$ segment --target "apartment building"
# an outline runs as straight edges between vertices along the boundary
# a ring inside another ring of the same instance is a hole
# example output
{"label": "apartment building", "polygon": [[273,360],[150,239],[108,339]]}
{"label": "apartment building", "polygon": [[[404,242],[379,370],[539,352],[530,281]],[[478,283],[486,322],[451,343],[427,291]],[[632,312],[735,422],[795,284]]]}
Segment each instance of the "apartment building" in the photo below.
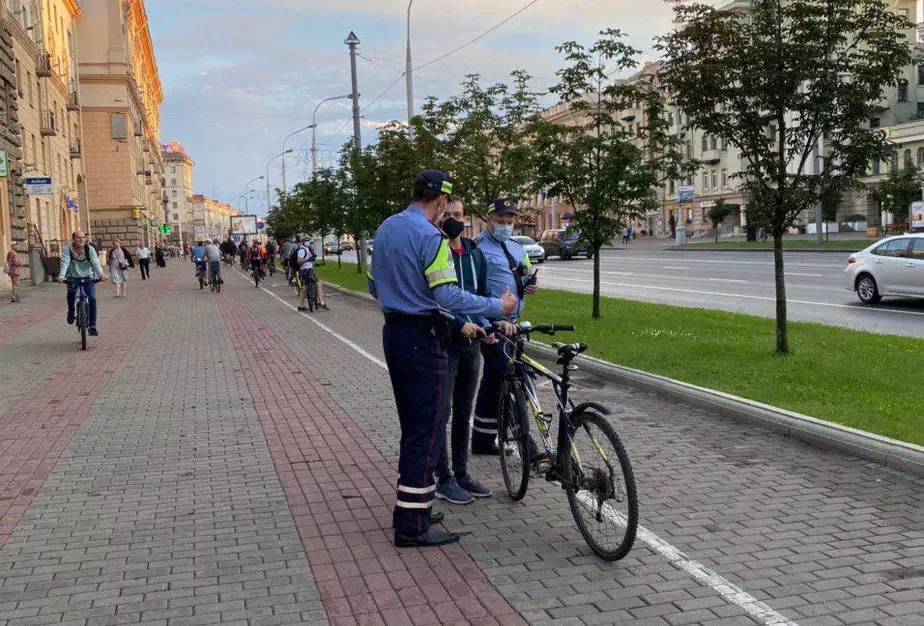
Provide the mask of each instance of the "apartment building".
{"label": "apartment building", "polygon": [[24,179],[51,178],[51,186],[42,188],[31,186],[26,189],[23,211],[27,240],[34,246],[40,246],[46,254],[55,254],[78,226],[88,228],[89,205],[82,156],[82,131],[79,106],[76,23],[82,10],[75,0],[46,0],[42,2],[28,2],[24,0],[5,0],[2,9],[5,26],[11,39],[16,79],[17,112],[21,149],[14,163]]}
{"label": "apartment building", "polygon": [[193,241],[191,206],[193,191],[193,178],[192,173],[195,163],[186,150],[179,142],[173,141],[161,147],[165,170],[165,193],[167,197],[166,216],[166,222],[171,225],[173,234],[169,240],[181,244]]}
{"label": "apartment building", "polygon": [[84,130],[83,154],[89,185],[93,238],[106,248],[117,237],[131,250],[144,242],[150,245],[161,241],[156,225],[165,221],[165,204],[168,200],[165,193],[164,166],[159,137],[159,106],[164,100],[143,0],[82,0],[82,12],[77,31],[80,44],[79,79]]}
{"label": "apartment building", "polygon": [[[18,84],[15,67],[13,36],[8,13],[0,8],[0,157],[3,161],[0,165],[0,258],[5,258],[8,251],[12,248],[16,250],[26,265],[23,269],[23,279],[29,278],[28,238],[26,216],[26,199],[23,188],[21,170],[18,166],[21,155],[21,143],[19,117]],[[9,290],[9,278],[0,272],[0,291]]]}
{"label": "apartment building", "polygon": [[196,241],[201,241],[207,238],[216,239],[223,239],[228,236],[230,229],[230,218],[243,214],[227,204],[208,198],[201,194],[196,194],[191,197],[190,210],[193,234]]}

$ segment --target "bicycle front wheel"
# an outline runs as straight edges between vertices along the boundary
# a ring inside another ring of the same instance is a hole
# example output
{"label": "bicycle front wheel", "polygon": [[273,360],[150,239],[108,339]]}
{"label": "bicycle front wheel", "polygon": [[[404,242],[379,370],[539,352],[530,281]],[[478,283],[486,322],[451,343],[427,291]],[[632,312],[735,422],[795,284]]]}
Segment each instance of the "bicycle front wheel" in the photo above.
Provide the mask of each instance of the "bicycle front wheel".
{"label": "bicycle front wheel", "polygon": [[508,383],[502,397],[498,438],[501,468],[506,489],[511,498],[516,501],[520,500],[526,495],[529,479],[530,457],[528,440],[529,436],[525,401],[521,388]]}
{"label": "bicycle front wheel", "polygon": [[565,488],[571,510],[582,536],[594,552],[604,560],[615,561],[626,556],[634,543],[638,524],[638,502],[634,476],[628,456],[615,430],[604,415],[593,410],[586,410],[572,417],[575,430],[572,454],[563,469]]}
{"label": "bicycle front wheel", "polygon": [[80,333],[81,341],[81,349],[85,351],[87,349],[88,317],[88,305],[84,302],[80,302],[77,311],[77,322]]}

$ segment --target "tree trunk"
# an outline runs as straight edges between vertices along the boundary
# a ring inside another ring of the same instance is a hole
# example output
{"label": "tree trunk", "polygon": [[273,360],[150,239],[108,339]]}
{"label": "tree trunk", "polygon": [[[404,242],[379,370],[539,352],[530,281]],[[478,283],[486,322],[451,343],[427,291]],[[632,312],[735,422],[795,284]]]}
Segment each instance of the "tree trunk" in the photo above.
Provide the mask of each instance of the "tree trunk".
{"label": "tree trunk", "polygon": [[714,225],[715,231],[715,241],[718,245],[719,235],[718,225]]}
{"label": "tree trunk", "polygon": [[593,319],[600,319],[601,316],[600,311],[600,246],[594,246],[594,256],[593,261],[594,265],[593,270],[593,287],[592,310],[592,315]]}
{"label": "tree trunk", "polygon": [[775,279],[776,301],[776,350],[778,354],[785,355],[791,354],[788,341],[787,302],[785,283],[782,232],[773,233],[774,243]]}

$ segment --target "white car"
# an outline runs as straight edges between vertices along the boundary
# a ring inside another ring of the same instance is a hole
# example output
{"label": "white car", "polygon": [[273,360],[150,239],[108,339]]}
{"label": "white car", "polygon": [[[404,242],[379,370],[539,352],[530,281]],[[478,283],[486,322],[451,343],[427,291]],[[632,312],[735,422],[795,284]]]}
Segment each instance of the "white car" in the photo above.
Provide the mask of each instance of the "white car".
{"label": "white car", "polygon": [[531,263],[542,263],[545,259],[545,252],[543,248],[536,243],[538,242],[527,236],[515,236],[511,238],[515,242],[519,243],[529,257]]}
{"label": "white car", "polygon": [[924,232],[887,238],[849,257],[845,275],[845,286],[848,290],[856,292],[860,300],[865,304],[874,304],[885,296],[924,298]]}

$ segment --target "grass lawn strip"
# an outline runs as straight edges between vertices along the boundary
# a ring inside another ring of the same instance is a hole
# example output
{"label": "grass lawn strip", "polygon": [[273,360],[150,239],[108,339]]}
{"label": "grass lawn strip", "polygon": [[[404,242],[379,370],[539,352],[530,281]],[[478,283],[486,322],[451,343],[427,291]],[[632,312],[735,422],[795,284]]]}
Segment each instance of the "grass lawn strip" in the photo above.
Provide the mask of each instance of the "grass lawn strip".
{"label": "grass lawn strip", "polygon": [[[591,301],[590,295],[544,289],[527,300],[524,318],[535,323],[574,324],[578,331],[572,336],[560,335],[558,341],[584,341],[590,346],[589,354],[617,364],[717,390],[847,426],[924,446],[924,395],[919,380],[924,367],[924,340],[867,333],[817,324],[790,322],[790,341],[795,357],[783,358],[774,355],[775,321],[749,315],[606,298],[601,298],[602,320],[594,321],[590,317]],[[334,263],[318,269],[321,278],[352,290],[366,292],[364,274],[357,274],[355,265],[344,264],[339,271]]]}

